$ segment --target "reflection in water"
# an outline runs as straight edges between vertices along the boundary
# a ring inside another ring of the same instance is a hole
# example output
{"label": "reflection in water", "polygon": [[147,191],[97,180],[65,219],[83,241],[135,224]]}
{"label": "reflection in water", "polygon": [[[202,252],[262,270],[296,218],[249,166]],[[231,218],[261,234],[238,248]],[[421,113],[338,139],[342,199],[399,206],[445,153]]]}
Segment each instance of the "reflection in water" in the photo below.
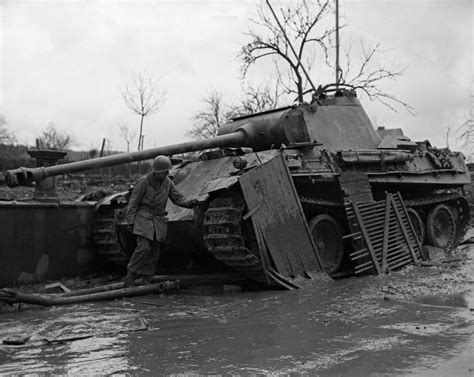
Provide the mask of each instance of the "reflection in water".
{"label": "reflection in water", "polygon": [[65,372],[71,374],[104,374],[131,371],[127,356],[128,356],[128,347],[129,343],[126,335],[122,334],[116,337],[93,338],[81,340],[69,343],[66,350],[59,350],[58,354],[64,354],[68,355],[64,368]]}
{"label": "reflection in water", "polygon": [[0,361],[5,358],[9,361],[0,363],[0,373],[5,374],[19,373],[34,374],[42,373],[79,374],[104,374],[131,371],[135,369],[129,365],[128,357],[129,349],[129,340],[126,332],[144,330],[146,326],[136,310],[122,307],[109,307],[102,305],[85,305],[73,307],[18,313],[16,317],[23,317],[13,326],[0,326],[2,338],[7,338],[12,335],[25,334],[31,335],[29,340],[24,346],[0,346]]}

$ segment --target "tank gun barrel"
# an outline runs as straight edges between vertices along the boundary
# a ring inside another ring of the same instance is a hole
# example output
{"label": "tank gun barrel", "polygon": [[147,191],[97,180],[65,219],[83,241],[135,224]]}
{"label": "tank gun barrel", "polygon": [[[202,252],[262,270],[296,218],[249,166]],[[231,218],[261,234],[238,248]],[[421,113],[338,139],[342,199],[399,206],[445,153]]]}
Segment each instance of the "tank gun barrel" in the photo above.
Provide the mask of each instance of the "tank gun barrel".
{"label": "tank gun barrel", "polygon": [[229,134],[217,136],[213,138],[201,140],[185,142],[177,144],[128,153],[124,153],[103,157],[47,167],[27,168],[23,167],[7,171],[5,178],[8,186],[13,187],[21,185],[30,185],[32,182],[54,176],[89,170],[150,159],[158,155],[170,155],[201,150],[209,148],[228,147],[242,147],[247,143],[249,135],[244,127]]}

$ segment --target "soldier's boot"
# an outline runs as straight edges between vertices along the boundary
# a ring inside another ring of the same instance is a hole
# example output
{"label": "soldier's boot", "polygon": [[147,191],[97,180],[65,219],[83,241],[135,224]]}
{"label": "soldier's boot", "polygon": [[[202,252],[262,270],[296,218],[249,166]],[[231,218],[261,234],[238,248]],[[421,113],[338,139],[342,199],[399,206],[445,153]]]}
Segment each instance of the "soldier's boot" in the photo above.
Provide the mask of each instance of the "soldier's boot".
{"label": "soldier's boot", "polygon": [[124,280],[124,285],[127,287],[135,287],[135,281],[137,277],[138,276],[134,273],[129,271],[125,277]]}
{"label": "soldier's boot", "polygon": [[146,285],[151,284],[152,282],[152,276],[150,275],[146,275],[142,276],[142,280],[141,278],[143,284]]}

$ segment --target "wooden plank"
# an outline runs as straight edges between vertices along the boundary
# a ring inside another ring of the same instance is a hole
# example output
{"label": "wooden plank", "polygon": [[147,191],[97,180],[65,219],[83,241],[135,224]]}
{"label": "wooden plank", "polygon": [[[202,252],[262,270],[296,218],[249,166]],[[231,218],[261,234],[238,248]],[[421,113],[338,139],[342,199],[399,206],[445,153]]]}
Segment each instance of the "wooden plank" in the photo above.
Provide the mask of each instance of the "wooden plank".
{"label": "wooden plank", "polygon": [[[362,241],[367,247],[368,251],[363,250],[354,252],[349,256],[357,263],[355,269],[357,274],[367,270],[371,267],[364,258],[369,256],[378,273],[385,272],[409,263],[406,260],[417,261],[422,258],[421,246],[415,235],[414,229],[410,221],[401,195],[397,192],[396,194],[387,193],[385,201],[374,202],[352,203],[345,206],[346,214],[355,220],[349,222],[351,233],[349,237],[354,235],[360,230],[362,234]],[[360,249],[354,244],[355,250]],[[353,244],[356,238],[352,237]]]}
{"label": "wooden plank", "polygon": [[[415,241],[419,254],[418,254],[421,258],[422,259],[424,258],[422,245],[420,241],[416,235],[416,232],[411,221],[409,216],[404,202],[402,197],[401,196],[400,192],[397,192],[396,194],[403,211],[406,215],[410,229],[414,237]],[[419,262],[416,259],[415,262]]]}
{"label": "wooden plank", "polygon": [[267,282],[269,283],[272,281],[284,288],[291,290],[295,289],[300,288],[298,285],[287,279],[283,276],[274,270],[271,264],[270,257],[268,253],[268,249],[261,230],[258,224],[254,223],[254,226],[257,242],[259,246],[259,250],[262,261],[262,265],[265,273]]}
{"label": "wooden plank", "polygon": [[264,250],[266,255],[267,265],[267,271],[268,277],[274,281],[281,286],[289,290],[297,289],[301,287],[289,279],[285,277],[276,271],[268,262],[270,258],[268,251],[268,247],[263,234],[260,228],[258,226],[258,230],[261,241],[262,239],[263,246],[262,250]]}
{"label": "wooden plank", "polygon": [[[280,271],[283,276],[293,278],[299,276],[305,276],[305,265],[301,254],[293,251],[298,248],[298,244],[293,242],[292,237],[287,237],[293,233],[298,233],[298,228],[286,216],[296,209],[288,205],[293,192],[291,186],[285,173],[285,164],[281,161],[281,155],[261,166],[260,171],[253,171],[257,180],[260,189],[264,190],[263,201],[265,208],[257,214],[264,238],[266,241],[271,255],[274,254],[273,250],[278,250],[287,267],[287,272]],[[262,220],[267,224],[266,228],[263,227]],[[283,252],[281,248],[286,248]]]}
{"label": "wooden plank", "polygon": [[390,219],[391,195],[392,194],[388,193],[386,194],[385,207],[384,225],[383,234],[383,243],[382,247],[381,268],[382,272],[385,272],[387,268],[387,258],[388,238],[390,230],[389,223],[390,225]]}
{"label": "wooden plank", "polygon": [[352,203],[353,205],[353,210],[358,220],[361,231],[364,237],[365,242],[369,251],[374,265],[376,269],[378,274],[382,273],[381,272],[381,269],[379,264],[377,260],[376,254],[371,242],[370,238],[364,225],[364,221],[360,214],[359,210],[356,203]]}
{"label": "wooden plank", "polygon": [[271,265],[271,262],[269,258],[268,251],[265,244],[260,227],[256,224],[254,223],[253,225],[255,233],[259,251],[260,257],[262,262],[262,266],[265,273],[265,276],[267,283],[271,284],[270,283],[271,278],[270,277],[269,269]]}
{"label": "wooden plank", "polygon": [[[307,247],[300,251],[304,257],[305,261],[305,266],[311,266],[309,272],[316,271],[323,271],[323,265],[321,257],[318,253],[316,245],[309,228],[309,226],[305,216],[301,202],[299,199],[299,195],[294,184],[291,174],[287,165],[284,161],[282,154],[281,157],[288,181],[292,189],[296,204],[304,226],[307,238],[311,244],[311,248]],[[314,256],[316,256],[316,261],[314,260]]]}
{"label": "wooden plank", "polygon": [[239,180],[248,208],[255,208],[260,205],[258,210],[252,213],[251,218],[254,226],[259,228],[277,272],[287,278],[306,277],[309,273],[323,271],[311,236],[292,180],[282,155],[278,155],[270,161],[251,170],[241,176]]}
{"label": "wooden plank", "polygon": [[367,174],[363,173],[359,171],[342,171],[339,178],[339,183],[341,188],[350,199],[353,203],[364,202],[373,202],[373,198],[371,189]]}
{"label": "wooden plank", "polygon": [[[412,256],[414,262],[418,264],[418,260],[415,251],[407,233],[407,230],[403,223],[403,220],[396,206],[396,203],[393,203],[394,211],[397,217],[400,226],[404,237],[409,249]],[[408,215],[405,211],[405,217],[408,217]],[[392,202],[395,199],[391,198]]]}

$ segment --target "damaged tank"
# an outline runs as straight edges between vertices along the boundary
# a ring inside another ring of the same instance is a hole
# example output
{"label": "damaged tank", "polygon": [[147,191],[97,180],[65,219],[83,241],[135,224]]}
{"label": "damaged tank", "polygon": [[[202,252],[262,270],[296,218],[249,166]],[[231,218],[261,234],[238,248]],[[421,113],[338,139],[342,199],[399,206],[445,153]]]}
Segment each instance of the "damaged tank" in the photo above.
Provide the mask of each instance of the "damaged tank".
{"label": "damaged tank", "polygon": [[[178,267],[190,269],[206,262],[216,268],[230,268],[263,285],[289,284],[286,279],[322,270],[333,277],[344,272],[361,273],[379,269],[373,252],[380,246],[381,253],[393,252],[388,261],[378,256],[379,262],[395,268],[407,261],[400,256],[400,239],[406,240],[411,251],[410,242],[451,249],[459,243],[469,224],[469,207],[463,187],[471,181],[463,153],[432,147],[428,141],[412,142],[399,130],[374,129],[353,88],[341,85],[328,85],[314,92],[311,102],[236,118],[221,127],[217,137],[44,168],[21,168],[7,172],[6,180],[10,186],[23,185],[52,176],[149,159],[161,154],[171,156],[175,164],[170,176],[185,196],[197,198],[201,204],[194,211],[178,207],[169,202],[167,209],[169,221],[167,243],[169,252],[163,256],[169,268]],[[97,202],[95,228],[92,242],[100,255],[116,263],[126,263],[134,249],[134,238],[126,230],[124,216],[130,191],[110,195]],[[187,160],[182,153],[201,151],[198,161]],[[400,224],[402,231],[391,234],[388,228]],[[417,240],[411,239],[405,228],[413,232]],[[351,207],[351,203],[361,203],[361,207]],[[407,214],[408,221],[401,216],[402,211]]]}

